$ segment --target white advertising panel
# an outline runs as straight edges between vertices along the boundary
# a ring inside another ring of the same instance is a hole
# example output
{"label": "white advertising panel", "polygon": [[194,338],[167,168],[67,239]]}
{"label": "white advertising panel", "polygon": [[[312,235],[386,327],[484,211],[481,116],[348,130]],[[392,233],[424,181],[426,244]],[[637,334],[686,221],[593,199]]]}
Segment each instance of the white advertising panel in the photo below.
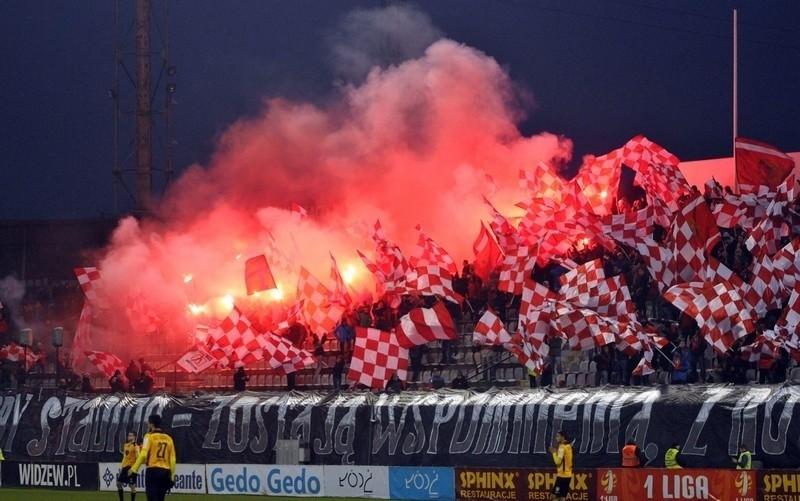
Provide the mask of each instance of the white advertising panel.
{"label": "white advertising panel", "polygon": [[[207,493],[206,484],[206,466],[202,464],[185,464],[179,463],[176,470],[175,483],[172,493]],[[101,491],[117,491],[117,476],[120,470],[118,461],[117,463],[98,463],[98,471]],[[139,471],[140,474],[137,480],[137,491],[144,493],[146,488],[145,475],[146,467],[142,467]],[[125,486],[125,492],[129,491],[129,487]]]}
{"label": "white advertising panel", "polygon": [[389,499],[388,467],[382,466],[324,466],[325,492],[326,496]]}
{"label": "white advertising panel", "polygon": [[322,466],[251,465],[219,464],[208,464],[206,468],[208,483],[208,492],[212,494],[256,494],[272,496],[317,497],[326,495],[324,486]]}

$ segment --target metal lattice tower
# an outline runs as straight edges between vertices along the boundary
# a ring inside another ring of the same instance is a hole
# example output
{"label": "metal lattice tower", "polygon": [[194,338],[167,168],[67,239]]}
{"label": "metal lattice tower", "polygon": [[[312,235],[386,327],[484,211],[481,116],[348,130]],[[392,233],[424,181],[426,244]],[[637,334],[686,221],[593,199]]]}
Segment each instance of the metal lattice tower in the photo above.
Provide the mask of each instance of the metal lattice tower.
{"label": "metal lattice tower", "polygon": [[[156,8],[150,0],[116,0],[116,14],[115,87],[108,92],[115,106],[114,163],[114,212],[131,212],[145,215],[153,210],[154,194],[161,193],[171,183],[174,171],[173,160],[172,109],[174,102],[176,68],[170,64],[169,56],[167,0],[163,0],[161,8]],[[120,187],[126,196],[124,206],[120,200]]]}

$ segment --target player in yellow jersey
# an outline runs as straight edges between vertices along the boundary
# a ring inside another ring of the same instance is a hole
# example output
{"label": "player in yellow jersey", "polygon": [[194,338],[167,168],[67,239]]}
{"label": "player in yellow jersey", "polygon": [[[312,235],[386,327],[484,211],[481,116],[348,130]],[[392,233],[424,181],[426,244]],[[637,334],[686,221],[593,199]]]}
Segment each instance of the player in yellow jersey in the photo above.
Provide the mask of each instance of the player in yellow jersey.
{"label": "player in yellow jersey", "polygon": [[142,447],[137,459],[131,468],[130,481],[135,482],[138,476],[138,471],[142,464],[146,465],[145,480],[147,497],[148,501],[164,501],[166,494],[174,485],[177,459],[174,445],[171,437],[161,430],[161,416],[157,414],[152,414],[148,417],[149,431],[145,436]]}
{"label": "player in yellow jersey", "polygon": [[135,501],[136,491],[136,482],[129,482],[129,472],[131,467],[135,462],[139,454],[139,447],[136,441],[136,433],[129,430],[127,437],[127,441],[123,446],[123,455],[120,467],[121,469],[117,477],[117,488],[120,501],[123,501],[124,485],[130,485],[131,495],[131,501]]}
{"label": "player in yellow jersey", "polygon": [[571,481],[573,476],[573,453],[571,444],[563,430],[559,430],[556,435],[556,439],[558,447],[551,447],[550,451],[557,469],[556,480],[551,495],[551,499],[557,501],[565,501],[568,495]]}

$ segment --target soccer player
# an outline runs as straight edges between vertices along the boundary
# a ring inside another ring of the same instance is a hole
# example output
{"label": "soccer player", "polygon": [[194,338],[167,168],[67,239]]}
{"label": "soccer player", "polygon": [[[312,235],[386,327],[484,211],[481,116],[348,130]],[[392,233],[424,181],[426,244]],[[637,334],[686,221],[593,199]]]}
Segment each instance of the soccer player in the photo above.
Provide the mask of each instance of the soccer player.
{"label": "soccer player", "polygon": [[124,486],[129,484],[131,493],[131,501],[135,501],[136,491],[136,482],[129,482],[129,472],[132,466],[135,462],[140,452],[138,444],[136,442],[136,433],[130,430],[127,435],[127,441],[123,446],[123,455],[120,467],[121,469],[117,477],[117,488],[120,501],[123,501]]}
{"label": "soccer player", "polygon": [[558,447],[551,447],[550,451],[557,469],[556,480],[551,495],[551,499],[558,501],[565,501],[567,498],[573,474],[573,454],[572,447],[564,431],[560,429],[556,435],[556,439]]}
{"label": "soccer player", "polygon": [[167,492],[171,490],[174,485],[174,481],[176,470],[176,453],[172,438],[161,430],[161,424],[162,420],[160,414],[152,414],[148,417],[149,431],[145,436],[142,447],[137,459],[131,468],[130,481],[135,483],[139,469],[144,463],[147,467],[145,473],[147,500],[152,501],[164,501]]}

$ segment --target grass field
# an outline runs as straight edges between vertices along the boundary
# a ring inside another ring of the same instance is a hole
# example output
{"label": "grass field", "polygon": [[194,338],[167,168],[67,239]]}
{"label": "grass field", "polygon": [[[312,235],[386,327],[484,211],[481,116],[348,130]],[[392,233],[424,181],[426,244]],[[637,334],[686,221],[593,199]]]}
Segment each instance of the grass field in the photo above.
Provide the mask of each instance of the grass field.
{"label": "grass field", "polygon": [[[33,500],[86,501],[118,501],[117,492],[62,491],[39,489],[10,489],[0,487],[0,500],[4,501]],[[199,501],[207,499],[216,499],[220,501],[253,501],[257,498],[273,501],[278,500],[295,500],[299,497],[280,497],[268,496],[234,495],[183,494],[172,494],[167,496],[167,501]],[[359,498],[324,497],[315,499],[334,501],[355,501]],[[136,497],[136,501],[146,501],[146,496],[144,492],[139,492]],[[126,489],[124,500],[130,501],[130,493]]]}

